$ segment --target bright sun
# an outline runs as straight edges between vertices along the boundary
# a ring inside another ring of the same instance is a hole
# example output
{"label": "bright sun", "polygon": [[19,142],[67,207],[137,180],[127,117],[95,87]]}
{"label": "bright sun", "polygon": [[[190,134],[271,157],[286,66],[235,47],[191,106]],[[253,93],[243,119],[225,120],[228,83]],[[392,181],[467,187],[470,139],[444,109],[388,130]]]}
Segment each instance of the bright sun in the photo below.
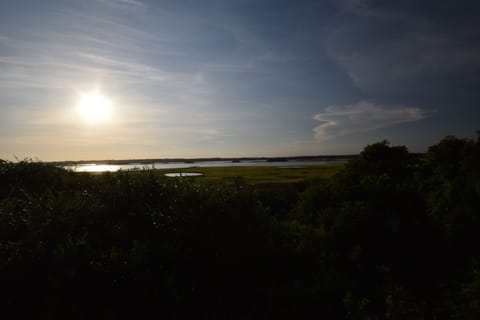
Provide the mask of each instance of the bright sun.
{"label": "bright sun", "polygon": [[112,115],[112,105],[111,101],[98,91],[92,91],[84,93],[80,95],[76,110],[77,112],[83,120],[85,122],[89,124],[95,124],[102,123],[106,122],[111,119]]}

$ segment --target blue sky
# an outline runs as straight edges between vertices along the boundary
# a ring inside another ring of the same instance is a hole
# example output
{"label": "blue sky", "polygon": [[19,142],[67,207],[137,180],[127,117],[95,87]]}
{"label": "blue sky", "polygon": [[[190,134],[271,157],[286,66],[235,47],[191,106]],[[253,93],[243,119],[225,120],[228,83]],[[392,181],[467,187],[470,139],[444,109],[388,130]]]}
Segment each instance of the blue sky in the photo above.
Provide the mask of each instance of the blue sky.
{"label": "blue sky", "polygon": [[[27,157],[52,160],[235,156],[277,156],[357,153],[367,144],[386,139],[395,144],[405,145],[412,151],[423,151],[446,135],[473,136],[480,127],[480,89],[480,30],[478,1],[384,1],[362,0],[288,1],[277,0],[195,1],[101,0],[69,1],[20,1],[2,2],[0,13],[0,158]],[[110,101],[113,109],[111,118],[95,124],[85,123],[75,109],[81,95],[93,91],[99,92]]]}

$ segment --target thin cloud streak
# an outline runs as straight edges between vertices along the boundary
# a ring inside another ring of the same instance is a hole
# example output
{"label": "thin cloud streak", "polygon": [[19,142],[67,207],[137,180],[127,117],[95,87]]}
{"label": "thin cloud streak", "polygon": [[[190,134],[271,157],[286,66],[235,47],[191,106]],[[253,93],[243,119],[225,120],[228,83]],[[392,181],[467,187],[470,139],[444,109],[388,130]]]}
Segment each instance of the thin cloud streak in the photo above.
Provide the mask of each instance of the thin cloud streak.
{"label": "thin cloud streak", "polygon": [[318,141],[325,141],[340,136],[344,136],[360,132],[365,132],[387,127],[398,124],[419,121],[431,115],[433,111],[426,110],[412,107],[400,107],[392,108],[364,101],[354,104],[343,106],[330,106],[326,108],[324,112],[316,114],[313,118],[321,123],[313,129],[315,139]]}
{"label": "thin cloud streak", "polygon": [[145,8],[146,4],[142,2],[137,0],[96,0],[99,2],[108,5],[120,6],[124,6],[140,8]]}

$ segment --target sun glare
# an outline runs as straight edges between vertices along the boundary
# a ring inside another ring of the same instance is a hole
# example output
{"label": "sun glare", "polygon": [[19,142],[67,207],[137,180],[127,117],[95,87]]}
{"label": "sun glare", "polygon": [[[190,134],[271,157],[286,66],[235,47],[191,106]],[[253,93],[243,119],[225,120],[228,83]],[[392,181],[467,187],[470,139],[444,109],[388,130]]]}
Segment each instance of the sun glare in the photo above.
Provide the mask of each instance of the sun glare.
{"label": "sun glare", "polygon": [[84,122],[91,124],[95,124],[102,123],[106,122],[110,120],[112,116],[112,105],[111,101],[98,91],[92,91],[90,92],[82,93],[79,98],[77,106],[77,112]]}

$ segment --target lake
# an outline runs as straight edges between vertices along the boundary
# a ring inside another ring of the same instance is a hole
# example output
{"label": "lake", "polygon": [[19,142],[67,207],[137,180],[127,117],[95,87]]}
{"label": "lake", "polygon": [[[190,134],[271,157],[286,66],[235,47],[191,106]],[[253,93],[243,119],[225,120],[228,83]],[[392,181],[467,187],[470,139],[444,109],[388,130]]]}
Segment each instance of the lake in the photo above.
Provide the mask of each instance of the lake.
{"label": "lake", "polygon": [[177,169],[203,167],[230,167],[253,166],[264,166],[287,167],[302,167],[312,165],[314,165],[345,163],[347,160],[337,159],[338,160],[324,161],[277,161],[255,160],[249,160],[236,162],[228,161],[197,161],[192,163],[176,162],[172,162],[168,163],[164,162],[156,162],[152,164],[131,163],[129,164],[97,164],[93,163],[64,166],[61,167],[78,172],[109,172],[134,170],[153,169]]}

